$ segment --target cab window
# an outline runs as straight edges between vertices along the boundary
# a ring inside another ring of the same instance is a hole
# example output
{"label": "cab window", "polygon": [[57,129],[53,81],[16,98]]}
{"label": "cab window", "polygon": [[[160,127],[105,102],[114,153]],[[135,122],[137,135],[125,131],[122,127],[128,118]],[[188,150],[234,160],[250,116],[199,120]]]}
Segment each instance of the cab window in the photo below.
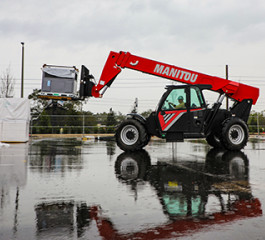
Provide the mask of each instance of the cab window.
{"label": "cab window", "polygon": [[190,103],[191,109],[201,108],[203,104],[203,99],[201,93],[201,91],[197,88],[192,87],[190,90]]}
{"label": "cab window", "polygon": [[179,89],[173,89],[167,97],[164,103],[163,102],[162,110],[171,110],[182,109],[186,109],[186,95],[184,87]]}

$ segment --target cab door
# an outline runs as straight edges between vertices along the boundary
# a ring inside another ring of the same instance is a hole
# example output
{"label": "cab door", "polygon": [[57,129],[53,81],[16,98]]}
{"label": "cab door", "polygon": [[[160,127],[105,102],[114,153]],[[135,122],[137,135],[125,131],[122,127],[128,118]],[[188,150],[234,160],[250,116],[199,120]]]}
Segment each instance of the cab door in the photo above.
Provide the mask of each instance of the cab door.
{"label": "cab door", "polygon": [[189,131],[192,135],[193,132],[194,134],[198,133],[202,133],[203,129],[205,116],[206,112],[206,105],[200,88],[196,86],[191,86],[190,89],[189,107],[190,111],[190,122]]}
{"label": "cab door", "polygon": [[[161,100],[160,107],[158,113],[158,117],[159,123],[162,133],[168,136],[173,139],[182,139],[186,137],[195,137],[200,135],[203,129],[203,125],[206,111],[206,107],[203,96],[199,87],[195,86],[182,86],[180,87],[173,87],[169,88],[167,94]],[[183,101],[180,100],[183,99]]]}

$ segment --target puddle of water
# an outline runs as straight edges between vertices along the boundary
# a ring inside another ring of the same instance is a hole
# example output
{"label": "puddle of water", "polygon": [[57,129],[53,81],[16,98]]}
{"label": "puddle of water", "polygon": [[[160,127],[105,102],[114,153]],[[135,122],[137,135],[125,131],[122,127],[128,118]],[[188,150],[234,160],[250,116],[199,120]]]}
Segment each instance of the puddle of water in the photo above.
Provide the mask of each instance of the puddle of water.
{"label": "puddle of water", "polygon": [[[260,189],[264,181],[263,170],[265,165],[262,160],[262,155],[251,142],[244,151],[232,152],[211,149],[202,143],[186,142],[175,145],[170,143],[152,142],[147,146],[145,150],[132,153],[125,153],[117,148],[115,142],[99,142],[95,141],[83,142],[72,139],[48,139],[39,141],[34,141],[30,144],[14,145],[0,149],[0,239],[174,239],[178,237],[192,239],[211,239],[214,235],[216,239],[220,239],[225,229],[225,235],[233,239],[239,236],[237,230],[247,233],[241,239],[246,236],[256,238],[265,234],[263,227],[264,219],[262,211],[265,200],[265,191]],[[260,148],[265,143],[258,143]]]}

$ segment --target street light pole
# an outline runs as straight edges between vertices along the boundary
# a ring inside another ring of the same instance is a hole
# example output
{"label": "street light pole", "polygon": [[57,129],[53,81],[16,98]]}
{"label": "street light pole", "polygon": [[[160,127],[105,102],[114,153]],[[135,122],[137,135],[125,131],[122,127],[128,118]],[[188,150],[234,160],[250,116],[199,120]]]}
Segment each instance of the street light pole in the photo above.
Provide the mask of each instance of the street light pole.
{"label": "street light pole", "polygon": [[22,62],[21,77],[21,98],[23,98],[24,92],[24,42],[21,42],[22,48]]}

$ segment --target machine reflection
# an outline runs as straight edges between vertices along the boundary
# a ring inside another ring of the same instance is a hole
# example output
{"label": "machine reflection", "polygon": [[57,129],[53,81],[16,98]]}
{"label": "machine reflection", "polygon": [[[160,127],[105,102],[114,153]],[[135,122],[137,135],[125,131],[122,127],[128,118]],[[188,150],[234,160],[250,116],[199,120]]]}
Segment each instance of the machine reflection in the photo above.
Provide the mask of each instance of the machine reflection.
{"label": "machine reflection", "polygon": [[262,215],[261,205],[259,200],[253,196],[249,182],[249,161],[246,155],[242,151],[234,152],[217,150],[213,149],[208,152],[204,162],[180,161],[164,160],[158,161],[155,165],[151,160],[149,153],[143,150],[135,152],[124,152],[117,157],[115,164],[115,173],[118,180],[123,184],[131,186],[131,191],[138,191],[136,185],[145,183],[149,185],[154,189],[167,221],[159,225],[153,225],[144,229],[132,232],[120,232],[112,219],[113,216],[108,216],[108,211],[97,204],[91,205],[85,202],[67,201],[59,201],[43,202],[35,205],[37,232],[38,239],[58,236],[64,232],[68,232],[69,235],[76,235],[77,238],[84,238],[92,229],[96,230],[100,239],[113,239],[117,240],[134,239],[174,239],[180,236],[186,236],[198,231],[202,231],[207,227],[236,221],[253,217],[257,217]]}
{"label": "machine reflection", "polygon": [[248,171],[249,161],[246,155],[240,151],[228,151],[211,149],[206,156],[205,162],[179,161],[158,161],[156,165],[151,165],[151,160],[149,155],[146,151],[142,151],[133,153],[122,153],[117,159],[115,169],[117,178],[125,184],[134,185],[141,181],[147,181],[154,187],[164,212],[169,217],[169,224],[152,229],[144,233],[137,233],[129,237],[141,237],[138,239],[146,239],[147,234],[151,234],[148,239],[158,239],[171,236],[173,231],[177,237],[178,234],[184,235],[192,230],[199,230],[205,226],[238,220],[244,218],[255,217],[262,214],[261,205],[259,200],[252,196]]}
{"label": "machine reflection", "polygon": [[52,171],[64,172],[68,169],[82,170],[83,166],[81,150],[82,141],[77,141],[73,139],[63,139],[57,140],[46,139],[48,140],[35,141],[30,145],[30,149],[29,162],[31,171],[42,172],[54,172]]}
{"label": "machine reflection", "polygon": [[71,235],[75,236],[75,228],[77,232],[77,237],[81,237],[89,226],[91,221],[91,208],[87,206],[86,202],[76,202],[72,200],[66,201],[59,200],[59,201],[48,202],[44,202],[37,205],[35,207],[38,239],[44,238],[47,239],[55,238],[60,236],[64,236],[66,231]]}

